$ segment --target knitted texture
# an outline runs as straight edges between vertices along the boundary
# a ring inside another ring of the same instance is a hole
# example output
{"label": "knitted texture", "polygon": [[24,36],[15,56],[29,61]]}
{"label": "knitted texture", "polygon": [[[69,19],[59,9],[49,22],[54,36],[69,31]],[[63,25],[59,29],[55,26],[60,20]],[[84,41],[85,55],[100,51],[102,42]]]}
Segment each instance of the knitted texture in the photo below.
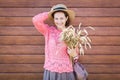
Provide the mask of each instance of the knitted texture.
{"label": "knitted texture", "polygon": [[47,70],[49,70],[53,72],[58,72],[60,73],[65,72],[69,72],[73,71],[72,63],[67,52],[67,47],[64,42],[60,41],[59,39],[61,31],[56,29],[55,27],[51,26],[51,27],[43,22],[48,18],[48,12],[43,12],[45,13],[41,13],[33,17],[33,23],[37,30],[44,35],[45,39],[45,59],[44,68]]}

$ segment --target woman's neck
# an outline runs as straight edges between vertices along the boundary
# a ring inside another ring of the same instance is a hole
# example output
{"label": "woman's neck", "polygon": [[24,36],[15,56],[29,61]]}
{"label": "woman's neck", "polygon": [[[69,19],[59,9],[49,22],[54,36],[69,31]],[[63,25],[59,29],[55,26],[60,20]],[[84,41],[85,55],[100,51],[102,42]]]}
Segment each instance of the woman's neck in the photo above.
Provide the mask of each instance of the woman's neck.
{"label": "woman's neck", "polygon": [[58,30],[62,31],[67,28],[65,26],[61,28],[57,27]]}

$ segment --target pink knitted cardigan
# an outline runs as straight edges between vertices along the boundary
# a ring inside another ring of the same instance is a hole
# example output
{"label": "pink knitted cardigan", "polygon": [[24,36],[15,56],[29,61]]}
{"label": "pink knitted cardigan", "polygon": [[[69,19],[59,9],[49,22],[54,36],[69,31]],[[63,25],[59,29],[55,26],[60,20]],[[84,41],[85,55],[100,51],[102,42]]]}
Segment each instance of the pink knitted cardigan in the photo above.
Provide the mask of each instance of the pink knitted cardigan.
{"label": "pink knitted cardigan", "polygon": [[44,22],[48,17],[48,12],[43,12],[45,13],[41,13],[33,17],[33,21],[32,19],[34,25],[38,31],[44,35],[45,39],[45,59],[44,68],[47,70],[49,70],[53,72],[58,72],[60,73],[65,72],[69,72],[73,71],[72,63],[67,52],[67,48],[65,44],[63,44],[65,43],[59,40],[59,35],[61,31],[52,26],[51,27],[47,24],[44,23]]}

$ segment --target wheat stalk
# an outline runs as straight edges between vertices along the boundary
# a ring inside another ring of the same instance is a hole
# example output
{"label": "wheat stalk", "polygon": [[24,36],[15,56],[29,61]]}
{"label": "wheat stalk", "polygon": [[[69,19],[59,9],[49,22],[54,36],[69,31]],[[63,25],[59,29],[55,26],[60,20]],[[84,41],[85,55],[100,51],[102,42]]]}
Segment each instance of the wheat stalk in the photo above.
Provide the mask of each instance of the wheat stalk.
{"label": "wheat stalk", "polygon": [[75,28],[71,25],[67,28],[61,32],[60,37],[61,35],[60,39],[65,42],[65,43],[69,49],[78,48],[79,50],[80,55],[84,55],[84,48],[87,49],[87,45],[90,49],[91,48],[91,44],[89,43],[91,43],[91,39],[88,37],[88,33],[87,28],[94,30],[94,28],[90,26],[83,29],[81,29],[81,23],[80,23],[78,28],[76,31]]}

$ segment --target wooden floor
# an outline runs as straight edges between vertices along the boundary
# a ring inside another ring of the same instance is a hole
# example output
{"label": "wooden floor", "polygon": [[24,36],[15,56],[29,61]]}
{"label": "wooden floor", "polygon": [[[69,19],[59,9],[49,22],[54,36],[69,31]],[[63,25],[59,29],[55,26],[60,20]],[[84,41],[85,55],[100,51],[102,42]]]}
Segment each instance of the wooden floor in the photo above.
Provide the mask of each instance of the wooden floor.
{"label": "wooden floor", "polygon": [[68,7],[76,12],[76,18],[73,24],[75,26],[79,26],[77,25],[81,22],[83,27],[89,26],[93,26],[95,29],[95,31],[89,31],[90,35],[90,37],[92,40],[92,48],[85,52],[86,55],[80,57],[80,61],[85,67],[89,73],[89,75],[88,79],[91,80],[120,80],[120,1],[118,0],[0,0],[0,80],[42,80],[43,76],[44,51],[44,38],[34,27],[32,23],[32,17],[37,14],[42,12],[49,11],[51,7],[55,4],[60,3],[66,4]]}

